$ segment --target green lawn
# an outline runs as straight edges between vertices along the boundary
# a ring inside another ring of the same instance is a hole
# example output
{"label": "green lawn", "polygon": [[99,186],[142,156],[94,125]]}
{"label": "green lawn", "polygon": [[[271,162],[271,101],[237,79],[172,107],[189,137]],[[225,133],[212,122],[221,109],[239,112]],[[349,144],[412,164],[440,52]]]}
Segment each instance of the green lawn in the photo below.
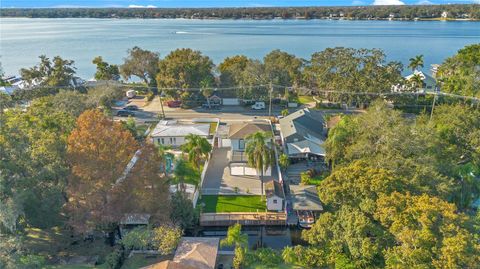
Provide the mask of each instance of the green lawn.
{"label": "green lawn", "polygon": [[205,213],[236,212],[262,212],[266,211],[266,203],[261,200],[261,196],[247,195],[249,196],[231,195],[203,195],[202,198],[198,202],[199,205],[203,203],[206,204],[202,211]]}
{"label": "green lawn", "polygon": [[312,103],[316,102],[315,101],[312,96],[298,96],[298,102],[302,104]]}

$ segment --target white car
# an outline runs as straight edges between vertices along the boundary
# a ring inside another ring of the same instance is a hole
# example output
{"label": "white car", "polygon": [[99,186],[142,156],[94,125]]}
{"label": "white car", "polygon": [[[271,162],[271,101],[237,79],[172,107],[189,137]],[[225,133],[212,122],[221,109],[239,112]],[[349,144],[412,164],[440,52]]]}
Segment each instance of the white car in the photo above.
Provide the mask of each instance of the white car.
{"label": "white car", "polygon": [[266,102],[255,102],[255,104],[251,106],[252,109],[257,110],[261,110],[266,108],[265,103]]}

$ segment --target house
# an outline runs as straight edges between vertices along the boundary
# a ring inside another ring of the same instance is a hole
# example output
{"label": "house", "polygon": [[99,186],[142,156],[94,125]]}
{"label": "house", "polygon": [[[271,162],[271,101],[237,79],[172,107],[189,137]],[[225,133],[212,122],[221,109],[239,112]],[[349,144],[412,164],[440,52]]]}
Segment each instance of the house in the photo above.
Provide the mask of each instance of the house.
{"label": "house", "polygon": [[3,94],[11,95],[18,89],[20,88],[16,86],[1,86],[0,89],[0,93],[5,93]]}
{"label": "house", "polygon": [[[232,175],[249,175],[253,176],[257,175],[256,169],[248,166],[247,163],[247,158],[244,152],[246,145],[246,140],[248,136],[260,131],[261,132],[272,133],[272,128],[270,122],[266,121],[254,121],[242,123],[233,124],[229,127],[228,138],[230,142],[229,161],[230,159],[230,171]],[[272,176],[271,168],[268,168],[264,173],[265,176]],[[271,143],[271,138],[267,138],[266,143]]]}
{"label": "house", "polygon": [[170,146],[174,147],[178,147],[185,144],[185,137],[190,134],[194,134],[208,139],[210,136],[210,123],[190,123],[192,124],[180,123],[175,120],[163,120],[165,121],[160,121],[151,133],[152,142],[158,144]]}
{"label": "house", "polygon": [[279,120],[282,142],[286,151],[291,159],[306,159],[324,157],[325,155],[324,143],[326,128],[323,118],[312,115],[311,111],[306,108],[297,111]]}
{"label": "house", "polygon": [[281,183],[275,180],[271,180],[265,183],[265,192],[266,196],[267,210],[272,211],[283,211],[284,206],[285,194],[284,195],[283,187]]}
{"label": "house", "polygon": [[411,81],[412,78],[417,75],[422,79],[422,88],[418,90],[420,91],[423,92],[431,92],[436,91],[437,87],[437,83],[435,79],[431,76],[421,71],[415,70],[414,73],[407,76],[404,78],[408,81]]}
{"label": "house", "polygon": [[159,263],[144,267],[141,269],[216,269],[216,265],[219,245],[219,238],[197,237],[183,237],[177,247],[173,260],[163,261]]}
{"label": "house", "polygon": [[317,187],[313,185],[290,185],[290,191],[292,207],[293,210],[298,217],[299,226],[307,228],[311,227],[314,223],[319,214],[323,211],[323,206],[321,202],[317,191]]}
{"label": "house", "polygon": [[233,124],[231,125],[229,130],[228,137],[230,139],[230,143],[232,151],[241,152],[245,151],[245,139],[250,135],[255,133],[259,131],[263,132],[272,133],[272,129],[270,123],[265,121],[255,121],[253,122],[249,122]]}

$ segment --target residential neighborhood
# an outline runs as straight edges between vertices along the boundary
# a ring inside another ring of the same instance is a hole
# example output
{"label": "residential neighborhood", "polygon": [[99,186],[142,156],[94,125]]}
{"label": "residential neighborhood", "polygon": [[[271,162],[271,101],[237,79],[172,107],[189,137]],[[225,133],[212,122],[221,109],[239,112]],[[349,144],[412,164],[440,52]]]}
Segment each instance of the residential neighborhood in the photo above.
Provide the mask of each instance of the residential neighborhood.
{"label": "residential neighborhood", "polygon": [[[409,54],[406,45],[400,55],[387,55],[384,50],[358,47],[327,47],[304,58],[273,47],[271,52],[250,55],[241,50],[227,57],[220,52],[234,47],[249,50],[268,35],[279,39],[311,33],[312,40],[324,37],[316,31],[324,24],[344,28],[344,22],[306,21],[309,14],[306,10],[305,21],[244,21],[220,22],[209,20],[119,20],[116,15],[104,20],[82,19],[82,24],[91,25],[91,34],[110,40],[99,25],[128,38],[128,46],[121,55],[113,49],[103,56],[87,56],[94,77],[86,80],[82,64],[75,66],[76,58],[41,54],[30,67],[23,65],[15,75],[4,75],[0,68],[0,269],[210,269],[451,268],[477,268],[480,263],[480,92],[478,88],[480,44],[466,44],[451,56],[451,48],[441,57],[435,56],[437,45],[430,54]],[[204,52],[179,45],[167,52],[131,46],[131,42],[143,38],[147,30],[163,40],[148,48],[188,39],[203,42],[208,38],[212,49]],[[50,19],[5,19],[6,26],[24,31],[30,20],[37,21],[34,28],[45,35],[45,23],[65,27]],[[377,30],[400,26],[399,12],[386,9],[388,17]],[[258,33],[245,43],[214,42],[250,32]],[[437,39],[464,40],[445,30]],[[349,14],[343,11],[330,16],[331,20],[347,19]],[[270,34],[278,23],[284,25],[285,33]],[[455,9],[450,9],[441,24],[444,28]],[[76,23],[68,23],[68,32],[81,27]],[[433,38],[427,35],[414,34],[411,38]],[[136,31],[128,33],[123,30],[133,25]],[[199,31],[187,29],[192,21]],[[405,35],[403,26],[394,35]],[[419,23],[412,21],[409,27],[420,27]],[[369,38],[383,36],[375,31]],[[289,43],[301,48],[301,41]],[[5,41],[19,36],[11,33]],[[279,47],[283,41],[268,43]],[[422,22],[420,26],[426,27],[433,22]]]}

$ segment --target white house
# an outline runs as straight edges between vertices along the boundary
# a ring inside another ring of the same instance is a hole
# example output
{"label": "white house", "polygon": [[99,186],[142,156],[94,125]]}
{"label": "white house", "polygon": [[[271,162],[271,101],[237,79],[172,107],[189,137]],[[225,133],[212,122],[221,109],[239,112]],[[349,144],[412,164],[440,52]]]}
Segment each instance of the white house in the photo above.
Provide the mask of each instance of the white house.
{"label": "white house", "polygon": [[408,81],[410,81],[414,76],[418,75],[421,78],[422,82],[422,86],[420,90],[419,88],[419,91],[424,92],[431,92],[436,90],[437,83],[435,79],[431,76],[421,71],[415,70],[414,73],[409,75],[404,78]]}
{"label": "white house", "polygon": [[174,120],[170,121],[164,120],[166,121],[160,121],[155,128],[151,133],[152,142],[157,144],[166,145],[174,147],[179,147],[185,143],[185,137],[190,134],[195,134],[205,138],[209,138],[210,132],[210,123],[194,123],[190,124],[180,123]]}
{"label": "white house", "polygon": [[285,196],[283,189],[283,187],[281,183],[275,180],[271,180],[266,183],[265,184],[265,192],[266,196],[267,210],[272,211],[283,211]]}

